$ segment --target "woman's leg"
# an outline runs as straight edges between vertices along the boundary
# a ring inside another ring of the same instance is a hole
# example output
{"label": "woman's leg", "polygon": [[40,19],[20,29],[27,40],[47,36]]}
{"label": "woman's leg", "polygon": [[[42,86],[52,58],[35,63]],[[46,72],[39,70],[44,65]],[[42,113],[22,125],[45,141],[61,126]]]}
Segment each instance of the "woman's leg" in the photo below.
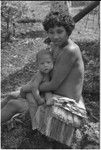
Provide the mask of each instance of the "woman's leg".
{"label": "woman's leg", "polygon": [[4,106],[5,108],[5,105],[8,103],[9,99],[8,97],[2,100],[1,101],[1,110]]}
{"label": "woman's leg", "polygon": [[1,123],[5,122],[11,119],[15,114],[19,113],[23,113],[23,112],[28,110],[28,105],[26,101],[27,100],[25,100],[21,98],[17,99],[15,99],[9,100],[7,104],[1,109]]}
{"label": "woman's leg", "polygon": [[32,128],[35,129],[36,128],[36,124],[35,117],[38,107],[38,105],[35,99],[34,98],[32,93],[28,93],[27,95],[26,93],[26,96],[29,108],[30,116],[31,116]]}
{"label": "woman's leg", "polygon": [[4,98],[3,99],[3,101],[1,98],[1,109],[7,104],[9,100],[14,99],[18,99],[20,95],[20,91],[18,91],[20,90],[16,91],[6,94],[5,94],[0,97],[6,97]]}

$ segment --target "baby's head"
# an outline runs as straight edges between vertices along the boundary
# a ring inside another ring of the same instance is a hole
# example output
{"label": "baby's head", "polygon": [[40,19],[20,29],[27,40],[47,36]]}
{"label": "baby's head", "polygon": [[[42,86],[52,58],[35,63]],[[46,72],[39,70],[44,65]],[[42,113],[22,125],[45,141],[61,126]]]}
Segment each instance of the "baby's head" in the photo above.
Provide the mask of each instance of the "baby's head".
{"label": "baby's head", "polygon": [[36,61],[38,65],[38,67],[42,74],[43,73],[49,73],[53,68],[53,62],[52,55],[49,49],[50,48],[45,48],[47,49],[44,49],[38,52],[36,56]]}

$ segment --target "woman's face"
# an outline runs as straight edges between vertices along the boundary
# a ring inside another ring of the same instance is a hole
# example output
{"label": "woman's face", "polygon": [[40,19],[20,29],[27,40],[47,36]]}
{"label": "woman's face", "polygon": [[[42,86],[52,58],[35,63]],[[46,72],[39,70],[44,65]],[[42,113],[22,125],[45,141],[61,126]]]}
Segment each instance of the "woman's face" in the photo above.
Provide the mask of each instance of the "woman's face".
{"label": "woman's face", "polygon": [[60,46],[65,42],[68,40],[68,36],[66,30],[63,26],[55,26],[54,28],[50,28],[48,31],[48,35],[51,40],[51,42],[55,43],[54,44],[54,45],[59,46]]}

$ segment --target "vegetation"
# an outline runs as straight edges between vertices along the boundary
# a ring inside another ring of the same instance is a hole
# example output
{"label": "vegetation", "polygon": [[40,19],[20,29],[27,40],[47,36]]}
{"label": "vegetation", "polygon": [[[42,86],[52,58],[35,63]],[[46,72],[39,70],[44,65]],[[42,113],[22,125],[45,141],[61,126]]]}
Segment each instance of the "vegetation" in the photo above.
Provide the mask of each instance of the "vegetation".
{"label": "vegetation", "polygon": [[[2,44],[1,55],[1,94],[7,93],[11,91],[14,91],[30,80],[30,79],[37,70],[37,67],[35,63],[35,58],[36,52],[40,50],[41,48],[47,46],[43,42],[45,41],[46,35],[43,29],[41,22],[21,24],[17,24],[17,20],[22,18],[26,18],[32,15],[34,18],[42,20],[45,15],[49,10],[50,4],[49,2],[44,3],[39,1],[31,3],[25,4],[26,1],[1,1],[1,40]],[[99,82],[100,75],[99,77],[100,61],[100,49],[99,32],[99,28],[97,25],[97,17],[91,14],[83,18],[80,22],[76,24],[76,28],[71,37],[80,47],[84,61],[85,67],[85,77],[83,91],[83,95],[89,118],[89,122],[86,122],[86,126],[82,126],[82,129],[79,130],[75,136],[79,135],[74,142],[73,147],[80,148],[84,147],[88,143],[89,146],[93,145],[94,149],[94,144],[98,146],[99,144],[99,115],[100,117],[99,111],[100,107],[99,94],[100,94],[99,89]],[[41,148],[48,147],[48,143],[39,132],[35,133],[32,139],[31,132],[30,116],[27,114],[23,116],[17,117],[18,118],[10,122],[10,127],[13,121],[13,128],[8,130],[8,125],[9,123],[2,126],[2,136],[1,134],[2,142],[2,148],[18,148],[23,140],[25,144],[31,145],[31,148]],[[75,8],[73,11],[73,15],[80,10]],[[86,140],[86,144],[83,142],[85,138]],[[29,136],[29,138],[26,138],[27,133]],[[14,28],[14,22],[17,25]],[[92,21],[94,17],[95,22]],[[42,143],[38,143],[39,140]],[[87,21],[88,18],[88,23]]]}
{"label": "vegetation", "polygon": [[26,2],[18,1],[1,1],[1,30],[2,28],[1,33],[1,38],[2,42],[6,41],[10,41],[11,40],[11,36],[15,37],[13,36],[15,36],[15,31],[17,20],[25,18],[29,18],[28,17],[31,12],[32,16],[34,16],[34,12],[33,10],[29,10],[26,4]]}

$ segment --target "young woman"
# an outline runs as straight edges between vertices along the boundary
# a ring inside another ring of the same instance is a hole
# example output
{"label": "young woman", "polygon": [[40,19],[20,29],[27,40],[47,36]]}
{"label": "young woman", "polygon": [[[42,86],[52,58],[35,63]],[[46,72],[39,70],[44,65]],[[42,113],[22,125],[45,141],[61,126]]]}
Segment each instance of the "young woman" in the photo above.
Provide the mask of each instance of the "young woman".
{"label": "young woman", "polygon": [[[46,17],[43,23],[44,28],[47,33],[50,40],[51,41],[50,46],[53,55],[54,65],[51,80],[47,82],[40,84],[39,88],[40,92],[51,92],[55,95],[53,95],[54,104],[52,107],[40,106],[40,107],[37,113],[36,118],[33,122],[33,127],[32,125],[33,130],[36,128],[43,134],[55,140],[68,146],[71,146],[73,135],[76,128],[80,126],[82,118],[86,118],[86,111],[82,96],[83,83],[84,79],[84,65],[81,53],[79,46],[70,39],[70,36],[75,26],[75,24],[72,17],[69,15],[65,13],[57,12],[50,12]],[[27,99],[30,99],[30,92],[27,96]],[[33,101],[35,101],[34,98],[33,96]]]}

